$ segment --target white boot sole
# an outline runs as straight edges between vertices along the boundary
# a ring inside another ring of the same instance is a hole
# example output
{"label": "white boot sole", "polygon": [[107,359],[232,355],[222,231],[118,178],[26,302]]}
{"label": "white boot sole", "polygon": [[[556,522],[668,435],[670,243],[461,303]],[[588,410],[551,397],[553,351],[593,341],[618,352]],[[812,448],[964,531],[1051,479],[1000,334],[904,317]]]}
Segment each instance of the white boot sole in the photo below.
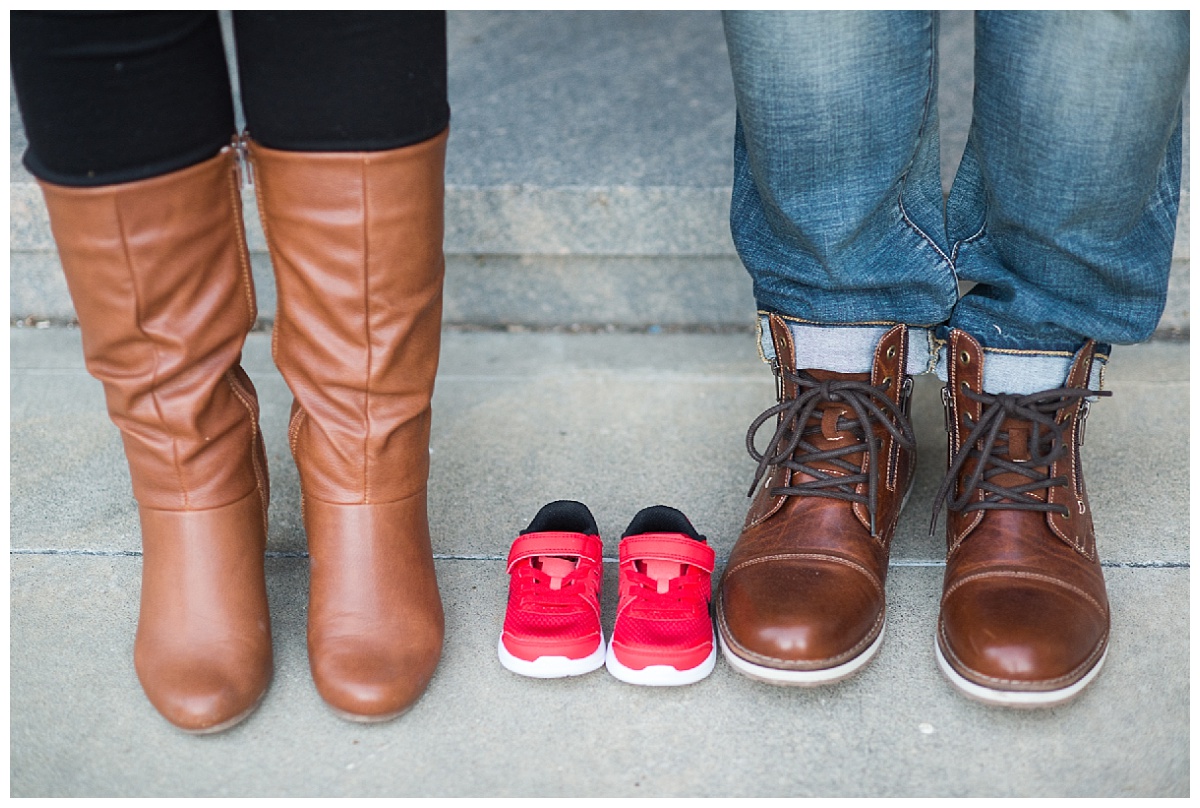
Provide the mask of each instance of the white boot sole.
{"label": "white boot sole", "polygon": [[945,657],[940,646],[940,642],[935,638],[935,653],[939,667],[950,683],[969,698],[986,704],[1023,709],[1032,709],[1055,706],[1067,702],[1079,694],[1098,674],[1107,656],[1107,647],[1101,657],[1083,678],[1068,687],[1051,691],[1009,691],[987,688],[970,681],[954,670]]}
{"label": "white boot sole", "polygon": [[772,668],[749,662],[741,658],[731,651],[719,632],[720,647],[727,662],[738,672],[748,677],[771,684],[802,687],[812,687],[835,683],[854,675],[876,655],[882,644],[886,626],[884,626],[877,637],[867,649],[849,661],[830,668],[803,671]]}

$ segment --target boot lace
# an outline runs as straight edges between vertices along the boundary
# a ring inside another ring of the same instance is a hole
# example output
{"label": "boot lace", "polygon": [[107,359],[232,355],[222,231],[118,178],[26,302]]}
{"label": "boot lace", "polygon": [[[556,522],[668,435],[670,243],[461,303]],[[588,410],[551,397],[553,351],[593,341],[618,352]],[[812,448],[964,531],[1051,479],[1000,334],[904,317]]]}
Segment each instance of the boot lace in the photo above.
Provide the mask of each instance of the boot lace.
{"label": "boot lace", "polygon": [[[874,473],[882,440],[875,435],[874,424],[882,425],[900,446],[911,449],[916,445],[911,424],[899,406],[885,395],[894,381],[878,386],[858,380],[831,379],[820,381],[803,370],[794,372],[782,365],[778,370],[780,382],[789,381],[796,385],[797,395],[768,408],[753,421],[747,432],[746,443],[749,454],[758,464],[748,496],[752,494],[769,467],[780,465],[813,478],[795,485],[774,487],[768,492],[773,496],[817,496],[864,504],[869,511],[871,536],[876,536],[876,515],[878,496],[878,474]],[[804,438],[822,432],[823,405],[844,405],[853,412],[853,420],[838,418],[837,431],[854,435],[859,441],[829,449],[819,449]],[[764,423],[773,416],[779,416],[775,432],[764,453],[758,453],[754,438]],[[866,468],[847,461],[844,457],[865,451],[869,454]],[[819,462],[827,463],[847,473],[835,474],[812,465]],[[862,482],[867,484],[866,496],[855,491]]]}
{"label": "boot lace", "polygon": [[[1069,515],[1065,505],[1049,502],[1049,488],[1068,485],[1067,476],[1049,476],[1050,466],[1067,452],[1064,434],[1068,422],[1059,423],[1057,417],[1060,410],[1083,398],[1112,395],[1109,391],[1097,391],[1081,388],[1058,388],[1026,395],[977,393],[964,386],[962,393],[983,406],[977,423],[964,414],[964,423],[970,431],[954,457],[935,497],[930,536],[934,531],[943,503],[952,512],[996,509],[1050,512]],[[1000,428],[1009,418],[1031,423],[1028,459],[1011,460],[1011,435]],[[978,461],[956,497],[951,495],[955,481],[969,459]],[[1016,473],[1028,482],[1002,486],[994,478],[1005,473]],[[982,502],[971,502],[977,488],[986,494]],[[1046,492],[1044,500],[1032,495],[1038,489]]]}

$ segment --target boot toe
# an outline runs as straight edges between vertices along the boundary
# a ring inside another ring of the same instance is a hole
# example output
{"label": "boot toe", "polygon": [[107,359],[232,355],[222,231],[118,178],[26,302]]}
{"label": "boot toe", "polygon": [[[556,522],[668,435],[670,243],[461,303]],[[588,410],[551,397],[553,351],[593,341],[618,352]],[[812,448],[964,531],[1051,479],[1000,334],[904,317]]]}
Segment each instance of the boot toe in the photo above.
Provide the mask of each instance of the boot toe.
{"label": "boot toe", "polygon": [[726,642],[736,654],[756,664],[784,669],[815,670],[837,666],[861,654],[878,635],[882,627],[884,604],[882,587],[860,567],[826,558],[806,558],[794,560],[775,559],[746,566],[725,577],[721,593],[721,628]]}
{"label": "boot toe", "polygon": [[170,723],[187,732],[200,734],[216,732],[232,727],[250,714],[264,696],[270,680],[270,663],[266,665],[265,673],[251,664],[231,671],[207,664],[201,659],[180,659],[172,663],[161,664],[150,670],[138,666],[139,679],[149,701]]}
{"label": "boot toe", "polygon": [[327,649],[310,657],[313,679],[319,693],[329,706],[343,717],[355,721],[384,721],[396,717],[409,709],[426,690],[437,664],[441,649],[430,652],[383,651],[347,644],[335,649]]}
{"label": "boot toe", "polygon": [[948,663],[964,678],[984,687],[1002,690],[1053,690],[1068,687],[1084,677],[1096,664],[1105,648],[1108,632],[1108,613],[1098,604],[1076,589],[1041,579],[1002,575],[977,577],[963,582],[944,597],[938,639]]}

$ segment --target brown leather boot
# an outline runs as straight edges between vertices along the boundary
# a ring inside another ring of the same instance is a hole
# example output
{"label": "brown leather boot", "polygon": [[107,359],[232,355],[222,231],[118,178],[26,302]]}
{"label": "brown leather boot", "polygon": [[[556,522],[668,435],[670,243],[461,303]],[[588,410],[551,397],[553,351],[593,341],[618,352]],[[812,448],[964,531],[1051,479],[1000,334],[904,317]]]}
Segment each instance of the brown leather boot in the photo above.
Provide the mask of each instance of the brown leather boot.
{"label": "brown leather boot", "polygon": [[241,204],[232,149],[209,160],[160,177],[105,187],[77,188],[41,183],[65,274],[80,323],[87,369],[104,385],[109,414],[121,432],[141,520],[143,555],[141,606],[134,648],[135,669],[150,702],[172,723],[189,732],[216,732],[246,717],[263,697],[272,675],[272,651],[264,573],[268,483],[255,391],[239,363],[243,342],[257,315],[242,226]]}
{"label": "brown leather boot", "polygon": [[311,671],[320,696],[341,716],[356,721],[388,720],[408,709],[425,690],[441,654],[444,624],[426,516],[431,400],[439,354],[443,271],[443,220],[445,133],[419,144],[389,151],[346,153],[285,152],[250,144],[261,214],[277,278],[278,310],[273,333],[273,356],[295,397],[289,435],[301,482],[310,560],[308,643]]}
{"label": "brown leather boot", "polygon": [[950,468],[936,499],[935,516],[943,500],[948,502],[947,530],[948,552],[936,645],[938,664],[952,683],[970,697],[990,703],[1018,707],[1037,707],[1060,703],[1078,694],[1098,673],[1106,652],[1109,629],[1109,609],[1078,452],[1091,396],[1108,395],[1087,389],[1096,345],[1090,341],[1076,354],[1063,387],[1027,395],[983,393],[984,355],[976,339],[955,329],[949,341],[948,384],[943,393],[950,444]]}
{"label": "brown leather boot", "polygon": [[[915,444],[908,414],[911,380],[907,373],[907,327],[893,326],[877,343],[871,373],[843,374],[820,370],[795,370],[795,348],[787,323],[772,314],[768,320],[776,354],[779,402],[755,419],[746,438],[751,455],[760,462],[754,484],[763,479],[725,569],[716,601],[717,623],[723,654],[736,671],[775,684],[816,685],[844,679],[872,659],[882,641],[885,610],[884,588],[891,539],[912,477]],[[777,416],[776,431],[765,452],[759,454],[752,443],[756,432],[771,416]]]}

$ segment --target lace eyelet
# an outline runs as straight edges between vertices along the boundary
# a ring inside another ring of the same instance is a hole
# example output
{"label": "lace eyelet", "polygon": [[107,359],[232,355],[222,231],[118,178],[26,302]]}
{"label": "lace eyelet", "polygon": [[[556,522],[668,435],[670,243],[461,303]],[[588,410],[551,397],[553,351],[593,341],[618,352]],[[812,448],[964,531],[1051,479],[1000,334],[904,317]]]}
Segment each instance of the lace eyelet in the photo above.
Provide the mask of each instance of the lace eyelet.
{"label": "lace eyelet", "polygon": [[893,359],[896,355],[896,346],[893,345],[888,347],[885,353],[886,359]]}
{"label": "lace eyelet", "polygon": [[887,375],[882,381],[882,387],[888,388],[892,381],[892,377]]}
{"label": "lace eyelet", "polygon": [[971,359],[970,355],[966,350],[962,350],[959,355],[960,361],[963,365],[969,365]]}

